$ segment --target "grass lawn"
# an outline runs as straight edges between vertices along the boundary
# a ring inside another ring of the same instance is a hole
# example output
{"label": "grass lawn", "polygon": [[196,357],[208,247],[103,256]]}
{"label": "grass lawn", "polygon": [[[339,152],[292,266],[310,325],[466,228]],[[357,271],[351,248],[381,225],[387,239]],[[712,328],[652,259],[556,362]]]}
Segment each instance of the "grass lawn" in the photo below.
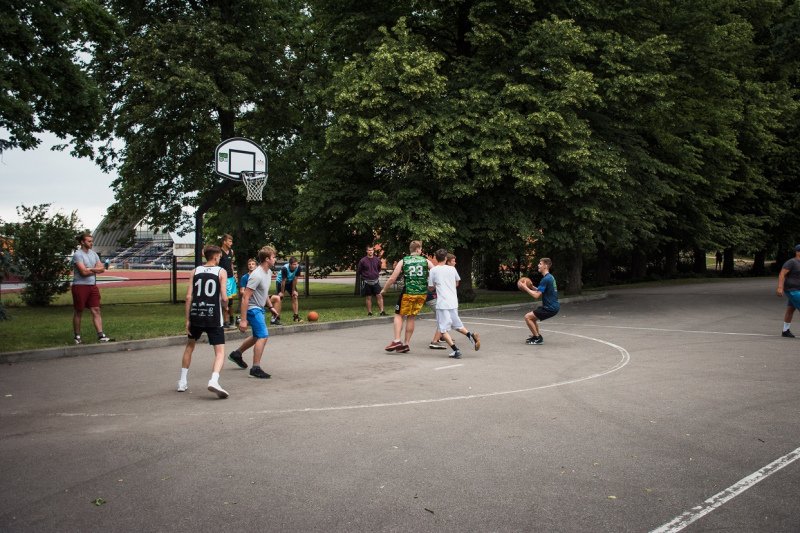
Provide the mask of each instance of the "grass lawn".
{"label": "grass lawn", "polygon": [[[139,303],[143,302],[169,301],[170,289],[168,285],[115,288],[109,285],[101,285],[103,328],[106,334],[119,341],[179,335],[184,334],[185,318],[185,304],[157,303]],[[67,293],[58,297],[52,306],[45,308],[31,308],[24,306],[16,295],[3,295],[3,301],[12,316],[12,320],[0,322],[0,352],[6,352],[73,345],[72,319],[73,315],[71,295]],[[299,283],[301,318],[312,310],[319,312],[321,322],[366,318],[365,298],[353,294],[353,285],[310,282],[309,297],[303,297],[304,287]],[[474,303],[460,305],[461,309],[491,306],[531,301],[530,297],[519,291],[504,293],[478,294]],[[90,312],[83,313],[81,332],[84,344],[97,343]],[[390,290],[385,297],[385,311],[391,315],[399,293]],[[291,318],[291,303],[285,301],[281,319],[289,325]],[[187,283],[178,284],[178,295],[182,299],[187,289]],[[377,303],[373,298],[373,313],[377,314]],[[423,313],[431,313],[430,309],[425,307]]]}

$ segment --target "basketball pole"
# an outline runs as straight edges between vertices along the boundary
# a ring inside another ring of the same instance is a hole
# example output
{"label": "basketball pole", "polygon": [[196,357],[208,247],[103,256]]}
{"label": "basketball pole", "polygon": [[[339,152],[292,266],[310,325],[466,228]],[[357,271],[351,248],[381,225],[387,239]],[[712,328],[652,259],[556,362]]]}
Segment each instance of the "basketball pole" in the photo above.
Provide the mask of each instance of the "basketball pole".
{"label": "basketball pole", "polygon": [[235,181],[227,180],[215,189],[209,198],[202,204],[198,208],[195,215],[195,267],[199,266],[203,263],[202,259],[203,240],[202,236],[203,226],[203,217],[206,211],[212,207],[221,196],[236,185]]}

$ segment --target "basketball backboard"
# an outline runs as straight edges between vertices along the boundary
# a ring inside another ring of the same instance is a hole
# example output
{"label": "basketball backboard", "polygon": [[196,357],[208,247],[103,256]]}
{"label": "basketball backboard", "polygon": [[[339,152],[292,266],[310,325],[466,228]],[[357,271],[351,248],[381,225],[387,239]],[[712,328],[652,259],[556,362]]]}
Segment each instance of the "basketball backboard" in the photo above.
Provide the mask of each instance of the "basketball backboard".
{"label": "basketball backboard", "polygon": [[265,151],[253,141],[245,138],[231,138],[220,143],[215,150],[215,171],[219,175],[232,180],[241,181],[241,172],[268,172],[268,163]]}

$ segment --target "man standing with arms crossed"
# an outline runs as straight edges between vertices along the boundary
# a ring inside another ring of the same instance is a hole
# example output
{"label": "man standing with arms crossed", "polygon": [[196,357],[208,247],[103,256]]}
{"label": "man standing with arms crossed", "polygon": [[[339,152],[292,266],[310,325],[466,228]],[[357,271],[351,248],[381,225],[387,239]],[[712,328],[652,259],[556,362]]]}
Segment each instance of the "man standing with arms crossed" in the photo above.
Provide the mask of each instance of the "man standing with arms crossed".
{"label": "man standing with arms crossed", "polygon": [[231,247],[233,242],[232,236],[225,233],[222,237],[222,242],[221,246],[222,254],[219,264],[226,272],[227,277],[226,296],[228,300],[227,312],[223,316],[224,320],[223,327],[228,328],[234,326],[233,315],[233,304],[232,299],[237,293],[237,283],[235,274],[233,269],[234,257],[234,253]]}
{"label": "man standing with arms crossed", "polygon": [[800,307],[800,244],[794,247],[796,257],[786,261],[783,265],[779,275],[777,294],[779,297],[786,296],[788,300],[785,312],[782,336],[792,338],[796,336],[789,330],[794,311]]}
{"label": "man standing with arms crossed", "polygon": [[[385,294],[386,288],[392,285],[402,271],[405,281],[405,286],[396,306],[394,320],[394,341],[387,346],[384,350],[405,353],[410,351],[409,343],[414,330],[416,316],[422,308],[426,300],[428,289],[428,272],[433,266],[432,262],[421,254],[422,243],[418,241],[412,241],[409,247],[410,255],[402,259],[397,265],[381,291],[381,295]],[[404,341],[400,342],[403,329],[403,316],[406,316],[406,328]]]}
{"label": "man standing with arms crossed", "polygon": [[93,244],[93,237],[88,233],[83,233],[76,238],[81,247],[74,254],[72,260],[74,272],[71,290],[73,298],[74,316],[73,315],[74,340],[75,344],[81,344],[81,320],[84,309],[88,307],[92,315],[93,323],[98,335],[98,342],[108,342],[113,340],[104,334],[100,309],[100,294],[96,284],[96,275],[106,271],[97,253],[92,250]]}
{"label": "man standing with arms crossed", "polygon": [[384,309],[383,295],[379,281],[381,266],[381,259],[375,255],[375,250],[373,245],[368,245],[366,249],[367,255],[359,261],[356,271],[361,280],[361,285],[360,292],[361,296],[366,298],[366,307],[368,312],[368,316],[372,316],[372,296],[375,294],[380,311],[380,316],[386,316]]}
{"label": "man standing with arms crossed", "polygon": [[228,358],[244,370],[248,365],[242,360],[242,353],[251,347],[254,347],[253,365],[250,371],[250,377],[266,379],[271,377],[269,373],[264,372],[259,365],[268,339],[268,333],[265,316],[265,305],[269,308],[273,316],[277,316],[277,312],[270,301],[268,292],[271,282],[271,269],[276,261],[276,254],[273,248],[266,246],[259,251],[258,257],[259,265],[250,275],[247,286],[242,297],[242,307],[247,309],[246,315],[242,317],[238,327],[241,332],[245,332],[249,323],[252,329],[252,335],[243,341],[239,348],[230,353]]}

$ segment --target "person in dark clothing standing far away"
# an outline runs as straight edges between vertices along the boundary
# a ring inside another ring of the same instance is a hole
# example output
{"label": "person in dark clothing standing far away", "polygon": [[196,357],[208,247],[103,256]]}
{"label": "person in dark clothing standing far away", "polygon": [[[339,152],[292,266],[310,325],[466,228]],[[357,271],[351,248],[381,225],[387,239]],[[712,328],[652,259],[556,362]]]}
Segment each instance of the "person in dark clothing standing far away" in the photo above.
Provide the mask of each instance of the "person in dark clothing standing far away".
{"label": "person in dark clothing standing far away", "polygon": [[542,258],[538,264],[538,270],[543,276],[536,290],[528,288],[523,281],[518,281],[518,288],[528,293],[534,298],[542,297],[542,306],[525,315],[525,321],[533,335],[526,340],[526,344],[533,345],[538,345],[543,344],[543,338],[539,331],[537,322],[543,320],[550,318],[556,315],[560,309],[558,300],[557,285],[555,280],[550,271],[553,262],[548,258]]}
{"label": "person in dark clothing standing far away", "polygon": [[188,337],[182,360],[182,368],[177,390],[182,393],[188,389],[188,372],[196,342],[204,331],[207,335],[209,344],[213,346],[215,354],[211,378],[208,384],[208,390],[215,393],[220,398],[226,398],[230,395],[219,385],[219,376],[225,360],[225,339],[223,325],[223,316],[227,310],[229,302],[225,294],[227,278],[225,270],[218,266],[222,252],[220,248],[214,245],[206,245],[202,251],[207,263],[193,270],[186,296],[186,329]]}
{"label": "person in dark clothing standing far away", "polygon": [[226,296],[228,300],[228,310],[224,316],[225,319],[223,325],[224,328],[234,327],[233,314],[233,302],[231,301],[238,291],[235,273],[233,269],[233,265],[235,260],[232,248],[233,241],[232,236],[228,234],[222,235],[222,243],[221,248],[222,256],[219,262],[219,266],[223,268],[226,272],[227,277]]}
{"label": "person in dark clothing standing far away", "polygon": [[780,297],[786,296],[788,301],[785,312],[782,336],[792,338],[796,337],[790,330],[791,321],[794,311],[800,307],[800,243],[795,248],[795,258],[788,259],[783,265],[779,275],[777,294]]}
{"label": "person in dark clothing standing far away", "polygon": [[375,255],[375,250],[373,245],[369,245],[366,249],[367,255],[359,261],[356,271],[361,280],[360,295],[366,298],[366,307],[368,312],[368,316],[372,316],[372,296],[375,294],[380,312],[380,316],[386,316],[379,278],[381,269],[381,259]]}

